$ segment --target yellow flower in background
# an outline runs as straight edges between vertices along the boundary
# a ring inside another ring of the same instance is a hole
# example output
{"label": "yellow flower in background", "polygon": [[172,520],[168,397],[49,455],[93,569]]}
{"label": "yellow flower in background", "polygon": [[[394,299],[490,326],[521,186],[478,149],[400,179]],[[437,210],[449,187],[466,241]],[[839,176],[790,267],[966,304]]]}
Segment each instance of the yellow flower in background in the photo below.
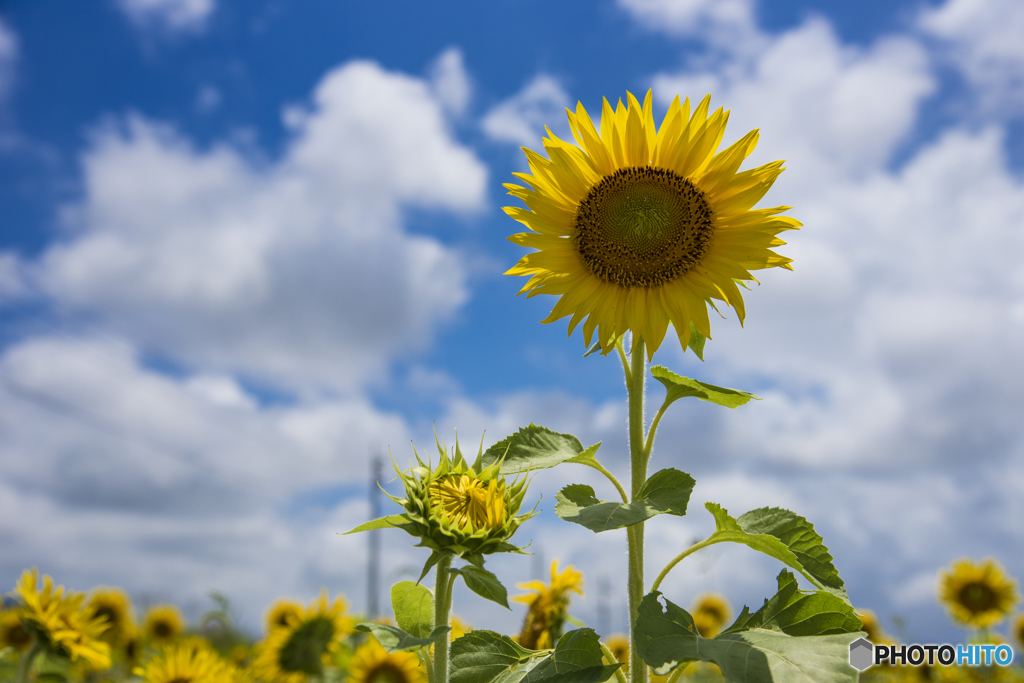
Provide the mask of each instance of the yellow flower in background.
{"label": "yellow flower in background", "polygon": [[526,255],[506,274],[531,276],[520,293],[556,295],[560,297],[544,324],[570,315],[569,335],[584,318],[583,333],[588,347],[595,331],[604,352],[609,352],[615,339],[630,331],[646,340],[649,357],[660,347],[671,322],[685,351],[693,331],[710,338],[707,304],[714,298],[735,307],[741,324],[746,312],[737,282],[756,280],[750,271],[778,266],[789,269],[791,260],[771,250],[786,243],[776,235],[801,226],[800,221],[778,215],[790,207],[753,209],[784,168],[781,160],[739,173],[739,167],[756,145],[759,132],[753,131],[717,154],[730,113],[720,108],[709,116],[710,94],[690,113],[690,101],[673,100],[660,127],[654,124],[651,91],[642,106],[632,94],[614,110],[605,99],[598,132],[581,103],[568,117],[577,145],[560,139],[549,132],[542,142],[549,158],[525,149],[531,174],[514,173],[530,187],[506,184],[509,194],[522,200],[527,208],[506,207],[504,211],[531,231],[510,236],[512,242],[539,250]]}
{"label": "yellow flower in background", "polygon": [[126,593],[118,588],[96,588],[90,594],[85,606],[98,618],[105,618],[109,628],[103,633],[103,640],[115,646],[122,646],[134,629],[134,625],[131,614],[130,601]]}
{"label": "yellow flower in background", "polygon": [[630,642],[627,636],[621,634],[617,634],[608,637],[605,641],[605,644],[617,661],[623,664],[623,670],[628,671],[630,647]]}
{"label": "yellow flower in background", "polygon": [[701,596],[695,601],[692,612],[693,619],[700,635],[705,638],[712,638],[720,632],[731,616],[731,606],[723,596],[716,594],[706,594]]}
{"label": "yellow flower in background", "polygon": [[939,599],[947,608],[955,621],[971,628],[979,629],[994,625],[1006,618],[1019,599],[1014,581],[1007,576],[1003,568],[991,558],[976,563],[968,558],[955,561],[949,570],[940,573]]}
{"label": "yellow flower in background", "polygon": [[326,590],[305,609],[299,619],[291,625],[276,628],[269,632],[266,638],[255,646],[252,669],[256,677],[265,683],[303,683],[313,676],[322,677],[324,667],[333,665],[341,646],[341,641],[353,631],[355,621],[347,615],[347,604],[341,596],[330,602]]}
{"label": "yellow flower in background", "polygon": [[18,610],[11,609],[0,611],[0,650],[7,648],[12,648],[21,652],[27,651],[32,642],[32,636],[26,628],[23,618]]}
{"label": "yellow flower in background", "polygon": [[47,650],[75,661],[82,660],[92,669],[108,669],[111,664],[109,645],[99,639],[108,627],[105,619],[95,617],[90,611],[83,608],[84,594],[65,591],[64,586],[54,587],[51,577],[45,575],[40,588],[38,570],[25,570],[17,584],[15,594],[22,602],[21,614],[25,622],[37,632]]}
{"label": "yellow flower in background", "polygon": [[457,616],[453,615],[450,621],[451,630],[450,634],[450,640],[454,640],[473,630],[472,627]]}
{"label": "yellow flower in background", "polygon": [[553,560],[551,567],[551,580],[549,584],[539,581],[534,581],[516,584],[518,588],[533,591],[531,594],[513,597],[513,601],[528,605],[528,610],[522,630],[517,639],[518,643],[524,647],[535,650],[552,648],[561,635],[568,612],[572,592],[583,596],[583,574],[570,565],[562,572],[558,572],[558,560]]}
{"label": "yellow flower in background", "polygon": [[302,604],[296,601],[288,599],[279,599],[271,605],[266,614],[265,620],[267,632],[273,631],[277,628],[293,626],[301,620],[303,612],[303,608]]}
{"label": "yellow flower in background", "polygon": [[146,638],[155,644],[169,644],[181,635],[185,629],[185,622],[179,609],[173,605],[157,605],[150,609],[145,616],[143,631]]}
{"label": "yellow flower in background", "polygon": [[857,610],[857,615],[861,622],[863,631],[867,634],[867,639],[873,643],[880,644],[884,635],[883,631],[877,618],[874,612],[866,609]]}
{"label": "yellow flower in background", "polygon": [[1020,614],[1017,618],[1014,624],[1012,633],[1017,642],[1019,647],[1024,651],[1024,614]]}
{"label": "yellow flower in background", "polygon": [[370,638],[356,649],[349,663],[348,670],[350,683],[426,683],[425,669],[421,666],[417,654],[410,652],[399,652],[388,654],[374,638]]}
{"label": "yellow flower in background", "polygon": [[144,683],[235,683],[238,672],[232,664],[224,660],[214,651],[207,647],[173,645],[163,648],[161,652],[147,661],[143,666],[135,667],[132,672],[141,678]]}

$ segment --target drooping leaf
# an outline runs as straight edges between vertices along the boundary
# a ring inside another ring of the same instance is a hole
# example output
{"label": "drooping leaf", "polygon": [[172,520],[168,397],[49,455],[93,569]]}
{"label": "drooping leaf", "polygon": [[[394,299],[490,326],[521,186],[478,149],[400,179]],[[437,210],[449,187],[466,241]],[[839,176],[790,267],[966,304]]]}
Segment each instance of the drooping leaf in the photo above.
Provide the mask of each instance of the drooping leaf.
{"label": "drooping leaf", "polygon": [[715,516],[716,530],[710,538],[743,544],[773,557],[799,572],[820,589],[828,591],[849,602],[843,582],[821,537],[806,519],[790,511],[779,508],[761,508],[742,515],[738,520],[731,517],[725,509],[714,503],[707,503],[706,508]]}
{"label": "drooping leaf", "polygon": [[736,408],[747,403],[752,399],[761,400],[759,396],[748,392],[716,386],[690,378],[683,377],[662,366],[655,366],[650,369],[653,376],[667,388],[666,403],[670,404],[681,398],[688,397],[693,397],[729,408]]}
{"label": "drooping leaf", "polygon": [[425,638],[416,638],[399,627],[371,622],[357,624],[355,628],[359,631],[372,633],[384,649],[389,653],[414,650],[434,643],[441,639],[451,628],[447,626],[440,626],[435,629]]}
{"label": "drooping leaf", "polygon": [[857,632],[862,630],[862,623],[855,613],[852,606],[834,594],[826,591],[799,591],[796,577],[784,568],[777,577],[779,591],[756,612],[750,613],[746,606],[740,616],[725,632],[733,632],[755,628],[781,631],[792,636],[814,636]]}
{"label": "drooping leaf", "polygon": [[509,609],[507,590],[493,573],[481,567],[469,565],[456,569],[452,569],[448,571],[462,576],[468,588],[478,595]]}
{"label": "drooping leaf", "polygon": [[604,665],[597,634],[591,629],[579,629],[563,635],[553,650],[534,651],[523,648],[506,636],[488,631],[473,631],[453,642],[450,655],[451,670],[450,683],[576,683],[601,683],[613,675],[620,665]]}
{"label": "drooping leaf", "polygon": [[555,512],[562,519],[580,524],[593,531],[598,532],[630,526],[660,514],[685,515],[690,495],[695,482],[688,474],[670,468],[658,471],[646,481],[639,492],[639,501],[628,504],[599,500],[590,486],[582,485],[568,485],[557,494]]}
{"label": "drooping leaf", "polygon": [[691,321],[690,336],[688,346],[697,356],[703,362],[703,352],[707,338],[697,330],[693,323]]}
{"label": "drooping leaf", "polygon": [[583,357],[587,357],[595,353],[601,352],[602,348],[600,342],[594,342],[590,347],[585,353]]}
{"label": "drooping leaf", "polygon": [[569,434],[561,434],[531,423],[529,426],[520,428],[516,433],[496,443],[485,451],[482,457],[481,466],[487,468],[502,458],[501,474],[515,474],[549,468],[570,460],[583,453],[584,449],[579,439]]}
{"label": "drooping leaf", "polygon": [[397,626],[416,638],[423,638],[428,637],[433,628],[434,614],[434,600],[431,591],[423,585],[409,581],[401,581],[392,586],[391,593],[391,600]]}
{"label": "drooping leaf", "polygon": [[[681,664],[693,661],[715,662],[728,680],[737,683],[766,683],[798,681],[809,683],[855,683],[860,673],[849,665],[849,644],[860,635],[854,632],[836,632],[837,627],[826,622],[845,623],[848,615],[839,616],[832,610],[847,605],[833,595],[819,591],[812,595],[822,596],[829,603],[823,619],[816,619],[810,615],[814,604],[802,602],[803,593],[778,594],[756,614],[767,615],[767,605],[784,606],[755,627],[735,626],[709,640],[700,636],[690,614],[667,599],[662,609],[659,592],[650,593],[642,600],[634,633],[639,653],[658,675],[665,675]],[[778,583],[788,591],[797,584],[791,574],[783,570]],[[753,617],[745,607],[742,616],[749,624]],[[789,634],[786,630],[807,634],[798,636]]]}

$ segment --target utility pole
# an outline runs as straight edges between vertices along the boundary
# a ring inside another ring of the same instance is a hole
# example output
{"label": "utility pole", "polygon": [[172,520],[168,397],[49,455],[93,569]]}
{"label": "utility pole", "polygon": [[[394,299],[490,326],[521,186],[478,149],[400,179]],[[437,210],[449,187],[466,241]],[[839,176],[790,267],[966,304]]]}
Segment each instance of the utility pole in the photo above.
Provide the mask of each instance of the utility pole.
{"label": "utility pole", "polygon": [[[367,607],[368,619],[372,620],[379,614],[380,570],[381,549],[380,530],[371,530],[368,534],[368,549],[367,582],[368,603]],[[375,454],[372,459],[369,498],[371,512],[370,519],[378,519],[381,515],[381,491],[379,485],[379,480],[382,476],[383,460],[379,454]]]}
{"label": "utility pole", "polygon": [[603,576],[598,580],[597,611],[597,632],[606,636],[611,633],[611,608],[610,604],[611,592],[611,586],[607,576]]}

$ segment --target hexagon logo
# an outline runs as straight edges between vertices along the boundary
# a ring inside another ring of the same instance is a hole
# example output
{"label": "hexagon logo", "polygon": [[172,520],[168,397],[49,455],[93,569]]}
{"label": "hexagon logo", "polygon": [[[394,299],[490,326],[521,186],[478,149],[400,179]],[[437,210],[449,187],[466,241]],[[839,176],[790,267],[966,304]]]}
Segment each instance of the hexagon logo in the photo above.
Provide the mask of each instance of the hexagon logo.
{"label": "hexagon logo", "polygon": [[849,664],[859,671],[863,671],[872,666],[874,648],[872,644],[864,638],[860,638],[851,643],[849,647]]}

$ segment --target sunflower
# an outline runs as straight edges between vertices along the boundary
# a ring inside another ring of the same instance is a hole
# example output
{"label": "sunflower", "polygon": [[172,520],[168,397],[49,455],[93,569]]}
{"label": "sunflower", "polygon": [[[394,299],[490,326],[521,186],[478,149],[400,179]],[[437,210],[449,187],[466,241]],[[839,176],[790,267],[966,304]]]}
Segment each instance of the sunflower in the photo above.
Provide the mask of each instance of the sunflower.
{"label": "sunflower", "polygon": [[1015,621],[1012,633],[1021,648],[1024,649],[1024,614],[1020,614]]}
{"label": "sunflower", "polygon": [[237,677],[237,670],[232,664],[224,660],[211,648],[174,645],[163,647],[161,652],[147,661],[143,666],[135,667],[132,672],[143,679],[143,683],[234,683]]}
{"label": "sunflower", "polygon": [[93,590],[86,604],[86,609],[91,610],[94,616],[106,619],[109,628],[103,633],[103,640],[115,646],[122,646],[134,630],[134,623],[131,615],[130,600],[125,592],[116,588],[99,588]]}
{"label": "sunflower", "polygon": [[867,635],[867,639],[873,643],[879,644],[884,636],[881,626],[874,612],[866,609],[857,610],[857,615],[862,624],[862,629]]}
{"label": "sunflower", "polygon": [[333,666],[335,657],[341,648],[341,641],[353,631],[354,621],[346,614],[347,604],[340,596],[332,602],[328,598],[327,592],[323,591],[301,614],[299,619],[290,625],[273,629],[255,648],[252,668],[257,678],[267,683],[303,683],[313,676],[321,676],[325,666]]}
{"label": "sunflower", "polygon": [[605,641],[606,646],[618,662],[623,664],[623,670],[628,671],[629,656],[630,650],[630,642],[627,636],[621,634],[617,634],[608,637]]}
{"label": "sunflower", "polygon": [[699,597],[693,607],[693,619],[700,635],[705,638],[711,638],[719,633],[731,615],[731,606],[725,598],[717,594],[706,594]]}
{"label": "sunflower", "polygon": [[582,596],[583,575],[570,565],[562,572],[558,572],[558,560],[553,560],[551,567],[551,582],[546,585],[541,581],[534,581],[516,584],[518,588],[534,591],[530,594],[513,597],[513,601],[523,603],[529,606],[522,630],[518,637],[518,643],[524,647],[536,650],[552,648],[557,640],[562,634],[564,623],[568,615],[567,609],[571,599],[570,593],[576,593]]}
{"label": "sunflower", "polygon": [[990,558],[977,563],[965,558],[954,562],[950,570],[940,573],[939,598],[946,606],[955,622],[978,629],[994,625],[1005,619],[1019,598],[1014,581],[1008,577],[1002,567]]}
{"label": "sunflower", "polygon": [[51,577],[45,576],[40,590],[38,570],[25,570],[17,584],[15,594],[23,603],[21,610],[23,622],[34,637],[49,651],[55,654],[68,657],[73,662],[82,660],[92,669],[107,669],[111,664],[109,645],[99,639],[108,626],[104,618],[94,616],[91,611],[83,609],[84,593],[66,592],[63,586],[54,587]]}
{"label": "sunflower", "polygon": [[156,605],[148,611],[145,617],[143,631],[147,639],[156,644],[170,644],[185,631],[185,622],[180,611],[175,605]]}
{"label": "sunflower", "polygon": [[266,627],[268,633],[280,627],[287,627],[295,625],[301,619],[303,611],[303,605],[297,601],[286,599],[279,599],[271,605],[266,614]]}
{"label": "sunflower", "polygon": [[454,640],[473,630],[471,626],[455,615],[452,615],[450,622],[451,630],[449,639]]}
{"label": "sunflower", "polygon": [[27,629],[20,612],[12,609],[0,611],[0,650],[10,648],[22,652],[26,651],[32,643],[32,635]]}
{"label": "sunflower", "polygon": [[738,173],[740,165],[757,144],[756,129],[716,155],[730,114],[720,108],[709,116],[710,94],[703,99],[691,116],[689,99],[673,101],[659,129],[654,123],[650,90],[642,106],[631,93],[614,111],[605,99],[598,132],[581,103],[567,114],[578,146],[549,134],[542,140],[549,159],[524,148],[532,174],[514,173],[531,187],[506,184],[509,194],[522,200],[527,207],[506,207],[504,211],[531,231],[510,236],[511,242],[540,250],[524,256],[507,274],[531,276],[521,292],[560,296],[545,324],[571,315],[569,335],[584,318],[583,335],[588,347],[595,332],[604,353],[628,330],[644,339],[650,357],[660,346],[671,322],[685,351],[693,334],[711,337],[707,303],[716,298],[734,307],[742,324],[746,313],[737,282],[756,280],[749,271],[777,266],[789,269],[791,260],[770,249],[785,244],[776,234],[801,226],[798,220],[777,215],[791,207],[753,209],[784,168],[781,160]]}
{"label": "sunflower", "polygon": [[425,669],[420,665],[418,656],[412,652],[396,652],[389,655],[376,640],[371,638],[357,648],[349,663],[349,683],[426,683]]}

